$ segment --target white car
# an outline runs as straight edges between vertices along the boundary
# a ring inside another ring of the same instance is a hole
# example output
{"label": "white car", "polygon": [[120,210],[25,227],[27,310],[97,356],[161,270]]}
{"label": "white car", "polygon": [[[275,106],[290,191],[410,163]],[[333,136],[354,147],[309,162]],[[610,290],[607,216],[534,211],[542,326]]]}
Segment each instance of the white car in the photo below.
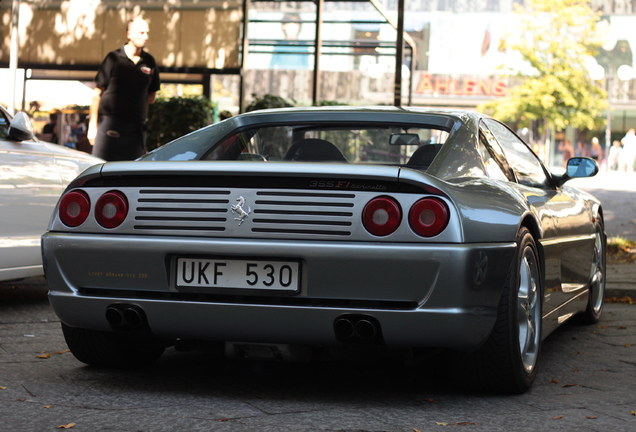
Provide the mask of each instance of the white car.
{"label": "white car", "polygon": [[53,210],[60,196],[66,187],[76,176],[87,168],[103,161],[88,154],[57,145],[40,141],[34,136],[33,127],[27,114],[19,111],[14,118],[0,105],[0,281],[19,279],[43,275],[40,245],[40,238],[46,230]]}

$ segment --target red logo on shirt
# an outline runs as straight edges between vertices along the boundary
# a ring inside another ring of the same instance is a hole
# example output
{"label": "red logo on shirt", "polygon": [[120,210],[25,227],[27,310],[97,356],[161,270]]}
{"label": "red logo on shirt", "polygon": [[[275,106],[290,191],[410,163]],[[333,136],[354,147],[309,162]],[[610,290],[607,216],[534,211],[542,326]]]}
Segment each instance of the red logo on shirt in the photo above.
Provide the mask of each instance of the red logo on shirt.
{"label": "red logo on shirt", "polygon": [[143,66],[139,69],[144,73],[149,75],[150,73],[151,75],[151,68],[150,68],[146,66]]}

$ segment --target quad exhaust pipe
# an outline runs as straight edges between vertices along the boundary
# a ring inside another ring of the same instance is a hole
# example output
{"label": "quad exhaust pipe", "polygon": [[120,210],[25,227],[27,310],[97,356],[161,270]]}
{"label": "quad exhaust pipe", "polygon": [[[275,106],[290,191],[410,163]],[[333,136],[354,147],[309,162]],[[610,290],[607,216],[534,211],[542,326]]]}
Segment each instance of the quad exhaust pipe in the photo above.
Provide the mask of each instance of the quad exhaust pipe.
{"label": "quad exhaust pipe", "polygon": [[352,315],[343,315],[335,319],[333,326],[336,338],[341,342],[350,343],[382,343],[382,335],[380,323],[376,318],[370,316],[350,314]]}
{"label": "quad exhaust pipe", "polygon": [[146,316],[143,310],[138,306],[130,304],[111,304],[106,309],[105,316],[108,322],[114,330],[118,331],[143,330],[149,330],[149,328]]}

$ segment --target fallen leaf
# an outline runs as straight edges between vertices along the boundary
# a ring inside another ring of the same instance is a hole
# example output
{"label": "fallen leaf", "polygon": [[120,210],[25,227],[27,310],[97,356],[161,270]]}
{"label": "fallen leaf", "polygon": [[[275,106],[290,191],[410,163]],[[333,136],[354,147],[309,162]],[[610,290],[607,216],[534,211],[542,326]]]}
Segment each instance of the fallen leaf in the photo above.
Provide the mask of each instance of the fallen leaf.
{"label": "fallen leaf", "polygon": [[434,399],[432,398],[427,398],[423,400],[426,402],[429,403],[434,403]]}
{"label": "fallen leaf", "polygon": [[44,408],[50,408],[51,406],[52,405],[48,405],[44,406]]}
{"label": "fallen leaf", "polygon": [[579,372],[579,370],[575,368],[574,370],[573,368],[573,372]]}
{"label": "fallen leaf", "polygon": [[636,416],[636,411],[632,410],[631,412],[631,416],[632,415]]}
{"label": "fallen leaf", "polygon": [[228,418],[222,418],[217,420],[220,422],[230,421],[232,419]]}
{"label": "fallen leaf", "polygon": [[625,326],[619,326],[618,329],[627,329],[627,327]]}
{"label": "fallen leaf", "polygon": [[461,426],[472,425],[476,425],[476,423],[470,422],[459,422],[455,423],[455,426]]}
{"label": "fallen leaf", "polygon": [[562,388],[571,387],[578,386],[578,384],[566,384],[562,385]]}
{"label": "fallen leaf", "polygon": [[0,390],[5,390],[6,388],[7,387],[1,386],[0,385]]}
{"label": "fallen leaf", "polygon": [[587,419],[596,419],[599,417],[593,416],[586,416]]}
{"label": "fallen leaf", "polygon": [[418,429],[414,428],[412,428],[414,432],[420,432]]}
{"label": "fallen leaf", "polygon": [[636,304],[636,299],[633,298],[628,296],[623,296],[625,297],[615,297],[605,298],[605,302],[610,303],[621,303],[632,304]]}
{"label": "fallen leaf", "polygon": [[66,425],[61,425],[56,428],[63,429],[69,429],[75,426],[77,424],[75,423],[70,423]]}
{"label": "fallen leaf", "polygon": [[46,359],[50,358],[51,354],[49,353],[45,353],[47,354],[42,354],[35,357],[42,359]]}
{"label": "fallen leaf", "polygon": [[437,422],[435,423],[439,426],[448,426],[448,423],[441,422]]}
{"label": "fallen leaf", "polygon": [[606,325],[602,325],[604,326],[599,325],[599,326],[596,327],[600,329],[605,329],[609,327]]}
{"label": "fallen leaf", "polygon": [[556,379],[551,379],[551,381],[549,382],[557,384],[560,382]]}
{"label": "fallen leaf", "polygon": [[553,417],[553,419],[558,420],[563,418],[563,416],[561,415],[559,416]]}
{"label": "fallen leaf", "polygon": [[632,346],[629,344],[624,344],[624,346],[628,348]]}

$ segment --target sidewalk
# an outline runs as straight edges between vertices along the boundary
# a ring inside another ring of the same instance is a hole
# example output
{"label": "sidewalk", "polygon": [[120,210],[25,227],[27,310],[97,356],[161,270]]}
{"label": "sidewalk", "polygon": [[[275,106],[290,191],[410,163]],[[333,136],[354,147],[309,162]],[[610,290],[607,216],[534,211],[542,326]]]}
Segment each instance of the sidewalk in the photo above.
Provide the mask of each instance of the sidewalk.
{"label": "sidewalk", "polygon": [[636,263],[623,263],[621,264],[608,264],[606,274],[606,292],[605,297],[608,298],[619,297],[617,298],[630,297],[636,300]]}

